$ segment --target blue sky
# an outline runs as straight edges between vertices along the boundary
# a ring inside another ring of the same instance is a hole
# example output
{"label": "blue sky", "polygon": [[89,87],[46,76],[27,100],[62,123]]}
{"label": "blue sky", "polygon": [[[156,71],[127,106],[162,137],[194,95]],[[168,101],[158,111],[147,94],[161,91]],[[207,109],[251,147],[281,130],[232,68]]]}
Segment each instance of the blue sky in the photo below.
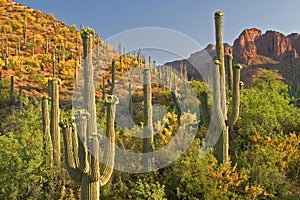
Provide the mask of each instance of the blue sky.
{"label": "blue sky", "polygon": [[223,19],[224,21],[224,42],[232,43],[245,28],[255,27],[261,29],[263,32],[267,30],[276,30],[286,34],[296,32],[300,33],[300,13],[299,15],[300,0],[277,1],[273,0],[246,0],[223,0],[207,1],[199,0],[152,0],[148,1],[144,0],[80,0],[15,0],[18,2],[47,13],[52,13],[63,22],[68,25],[74,24],[78,26],[82,24],[87,27],[93,27],[99,34],[99,36],[105,40],[113,35],[133,28],[150,27],[158,27],[172,29],[185,34],[192,38],[204,47],[209,43],[214,43],[214,24],[213,15],[216,10],[222,10],[225,14]]}

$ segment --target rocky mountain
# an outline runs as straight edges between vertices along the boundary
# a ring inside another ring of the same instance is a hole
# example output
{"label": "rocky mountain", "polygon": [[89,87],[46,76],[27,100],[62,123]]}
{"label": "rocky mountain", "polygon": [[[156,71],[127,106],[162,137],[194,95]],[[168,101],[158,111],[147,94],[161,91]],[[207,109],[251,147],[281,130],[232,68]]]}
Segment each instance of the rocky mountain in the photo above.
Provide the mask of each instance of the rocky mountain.
{"label": "rocky mountain", "polygon": [[243,64],[247,65],[251,65],[256,59],[259,55],[271,58],[276,61],[282,62],[283,61],[288,61],[287,58],[291,58],[295,63],[299,64],[300,42],[300,34],[294,33],[286,36],[279,32],[275,31],[266,31],[264,34],[259,30],[255,28],[250,28],[252,29],[247,29],[243,31],[240,35],[234,42],[233,46],[234,62]]}
{"label": "rocky mountain", "polygon": [[[260,30],[256,28],[251,28],[249,29],[245,29],[234,42],[232,46],[228,44],[224,44],[225,54],[232,53],[233,55],[233,62],[242,64],[244,68],[242,72],[242,79],[248,86],[251,84],[252,80],[258,77],[261,70],[260,68],[277,70],[283,77],[287,83],[292,79],[291,64],[294,66],[298,76],[300,70],[296,70],[300,64],[300,34],[294,33],[286,36],[280,32],[274,31],[267,31],[264,33]],[[192,54],[186,61],[199,72],[204,80],[208,80],[210,70],[209,69],[212,61],[215,57],[215,47],[213,44],[209,44],[206,48],[198,52]],[[166,64],[170,64],[177,69],[176,63],[181,63],[177,61]],[[192,79],[196,79],[198,77],[191,74],[188,76]]]}

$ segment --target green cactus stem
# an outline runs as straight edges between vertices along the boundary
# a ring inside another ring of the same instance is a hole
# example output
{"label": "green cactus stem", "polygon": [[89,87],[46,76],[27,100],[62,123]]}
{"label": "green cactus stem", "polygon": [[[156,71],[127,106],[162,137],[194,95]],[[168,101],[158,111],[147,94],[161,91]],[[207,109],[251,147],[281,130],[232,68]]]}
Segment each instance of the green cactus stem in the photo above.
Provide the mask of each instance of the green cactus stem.
{"label": "green cactus stem", "polygon": [[9,105],[12,105],[10,106],[14,105],[15,101],[14,86],[14,76],[11,76],[10,79],[10,86],[9,101]]}
{"label": "green cactus stem", "polygon": [[226,57],[226,63],[227,79],[227,86],[229,91],[232,91],[233,87],[233,73],[232,69],[233,71],[232,64],[233,56],[231,54],[227,54]]}
{"label": "green cactus stem", "polygon": [[27,20],[25,15],[24,19],[23,28],[23,36],[24,44],[28,43],[27,42]]}
{"label": "green cactus stem", "polygon": [[232,96],[232,103],[230,117],[229,115],[227,124],[230,128],[231,127],[235,125],[237,121],[239,116],[240,98],[240,71],[242,68],[243,67],[239,64],[235,64],[233,68],[233,75],[234,81],[233,79]]}
{"label": "green cactus stem", "polygon": [[111,86],[110,95],[113,95],[113,93],[115,86],[115,61],[113,58],[112,63],[112,65],[111,76],[112,74],[111,79],[112,77],[111,82]]}
{"label": "green cactus stem", "polygon": [[104,161],[105,167],[103,172],[100,178],[100,186],[104,186],[109,180],[112,175],[113,171],[115,152],[115,132],[114,125],[115,115],[116,105],[119,101],[117,97],[113,95],[109,95],[106,100],[106,102],[105,100],[107,116],[106,114],[106,137],[108,138],[109,142],[105,144],[104,155]]}
{"label": "green cactus stem", "polygon": [[45,163],[48,168],[52,168],[53,166],[53,149],[50,131],[50,121],[49,116],[48,105],[49,97],[43,96],[42,99],[42,114],[43,132],[43,142],[45,157]]}
{"label": "green cactus stem", "polygon": [[[95,93],[94,82],[93,78],[94,76],[94,72],[92,62],[92,55],[93,41],[95,33],[93,29],[87,28],[81,29],[81,36],[83,40],[83,47],[84,69],[84,109],[88,112],[89,116],[88,125],[86,129],[86,137],[87,139],[92,136],[97,134],[96,116]],[[87,169],[87,173],[82,174],[81,187],[81,199],[99,199],[99,181],[95,179],[95,173],[99,172],[92,172],[92,168],[93,169],[97,168],[95,160],[99,158],[92,158],[91,152],[87,152],[87,159],[84,159],[89,162],[89,168]],[[93,178],[92,176],[93,173]]]}
{"label": "green cactus stem", "polygon": [[151,69],[148,68],[144,69],[144,83],[143,87],[144,95],[144,107],[143,111],[144,117],[143,141],[142,150],[143,153],[142,160],[143,165],[146,170],[149,171],[153,168],[153,158],[149,157],[149,153],[153,151],[154,149],[153,132],[152,111],[152,98],[151,79],[151,75],[150,70]]}
{"label": "green cactus stem", "polygon": [[[100,170],[98,158],[99,146],[99,141],[97,131],[95,97],[95,91],[93,83],[92,49],[92,44],[94,32],[91,28],[85,28],[80,32],[83,40],[84,64],[84,109],[77,112],[75,118],[76,126],[66,120],[60,124],[63,130],[65,150],[65,154],[67,167],[70,177],[76,181],[81,183],[81,200],[98,200],[100,195],[100,187],[106,184],[112,175],[114,162],[114,149],[115,133],[114,129],[115,105],[118,101],[115,101],[116,97],[108,95],[105,103],[107,107],[107,124],[106,133],[110,142],[104,151],[104,158],[106,166],[102,174],[100,174]],[[78,135],[77,141],[75,136],[73,136],[75,131],[74,127],[77,127]],[[87,146],[91,147],[90,152],[88,151]],[[114,84],[114,79],[111,83]]]}
{"label": "green cactus stem", "polygon": [[208,95],[207,91],[202,91],[200,94],[200,100],[201,104],[200,105],[201,115],[202,113],[201,118],[206,128],[207,127],[208,129],[210,122],[211,118],[209,109],[208,104]]}
{"label": "green cactus stem", "polygon": [[221,104],[221,108],[224,116],[228,115],[227,114],[226,105],[226,101],[225,76],[224,57],[224,49],[222,32],[223,20],[224,13],[221,11],[216,11],[215,14],[215,27],[216,47],[216,59],[219,60],[220,64],[219,71],[220,69],[220,86]]}
{"label": "green cactus stem", "polygon": [[32,51],[32,56],[36,55],[35,54],[36,38],[36,34],[34,34],[33,38]]}
{"label": "green cactus stem", "polygon": [[103,75],[102,80],[102,85],[100,87],[102,91],[102,100],[105,101],[105,78]]}
{"label": "green cactus stem", "polygon": [[213,88],[212,86],[213,98],[212,108],[211,119],[211,123],[209,127],[209,132],[212,130],[217,131],[215,132],[220,133],[220,136],[215,147],[215,152],[217,159],[220,163],[225,161],[224,160],[224,156],[225,158],[226,156],[224,153],[224,146],[227,145],[226,141],[223,139],[228,137],[226,137],[226,132],[227,128],[225,122],[224,114],[223,114],[221,105],[220,80],[220,70],[221,62],[217,59],[213,68]]}
{"label": "green cactus stem", "polygon": [[54,166],[59,166],[61,161],[60,160],[60,149],[61,151],[60,144],[60,139],[59,120],[59,81],[56,79],[52,79],[51,82],[51,90],[52,88],[51,95],[51,110],[50,131],[53,144],[53,154]]}
{"label": "green cactus stem", "polygon": [[2,71],[0,71],[0,90],[2,87]]}
{"label": "green cactus stem", "polygon": [[52,77],[55,78],[56,78],[56,45],[55,45],[53,50],[52,57]]}

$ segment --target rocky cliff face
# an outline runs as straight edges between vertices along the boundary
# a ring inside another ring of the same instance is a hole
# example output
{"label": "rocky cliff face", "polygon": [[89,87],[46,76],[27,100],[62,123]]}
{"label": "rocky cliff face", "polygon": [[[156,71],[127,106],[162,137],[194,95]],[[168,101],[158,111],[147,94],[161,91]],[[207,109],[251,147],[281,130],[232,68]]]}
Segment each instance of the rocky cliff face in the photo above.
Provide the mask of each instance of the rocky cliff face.
{"label": "rocky cliff face", "polygon": [[256,56],[257,54],[257,48],[255,42],[256,44],[257,39],[261,37],[261,31],[257,29],[253,28],[251,29],[247,29],[242,32],[238,38],[234,42],[233,49],[234,61],[235,63],[239,63],[249,65]]}
{"label": "rocky cliff face", "polygon": [[266,33],[262,34],[261,31],[255,28],[247,29],[243,31],[240,35],[234,42],[233,48],[234,62],[243,64],[247,65],[251,65],[258,55],[268,57],[276,61],[286,61],[286,59],[291,57],[294,62],[298,62],[299,58],[300,48],[300,34],[293,34],[286,36],[279,32],[275,31],[266,31]]}
{"label": "rocky cliff face", "polygon": [[[248,85],[250,84],[257,71],[261,68],[278,70],[286,80],[291,80],[292,74],[290,68],[291,60],[294,66],[300,66],[300,34],[294,33],[286,36],[279,32],[275,31],[267,31],[264,33],[260,30],[256,28],[251,28],[249,29],[245,29],[234,42],[232,46],[228,44],[224,44],[224,48],[225,54],[233,53],[233,63],[240,63],[246,67],[242,70],[242,80]],[[191,73],[197,71],[197,74],[189,74],[189,78],[196,79],[201,75],[203,80],[207,81],[210,75],[211,67],[216,56],[215,45],[209,44],[206,48],[198,52],[192,54],[189,58],[183,61],[188,63],[189,71]],[[176,69],[179,68],[179,64],[181,61],[169,63],[167,63]],[[297,72],[300,73],[300,68]]]}

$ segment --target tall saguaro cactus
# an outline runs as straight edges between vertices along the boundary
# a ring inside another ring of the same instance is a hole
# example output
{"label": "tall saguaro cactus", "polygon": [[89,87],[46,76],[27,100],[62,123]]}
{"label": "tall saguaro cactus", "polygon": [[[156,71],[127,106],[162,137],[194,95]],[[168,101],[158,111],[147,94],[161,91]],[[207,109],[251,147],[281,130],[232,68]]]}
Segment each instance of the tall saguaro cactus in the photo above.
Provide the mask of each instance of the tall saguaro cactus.
{"label": "tall saguaro cactus", "polygon": [[148,68],[144,69],[144,81],[143,85],[144,97],[144,107],[143,111],[144,117],[143,141],[142,151],[143,153],[142,162],[145,169],[149,171],[152,169],[153,163],[153,157],[152,159],[149,153],[150,153],[154,150],[153,131],[152,110],[152,98],[151,79],[151,75],[150,70],[151,69]]}
{"label": "tall saguaro cactus", "polygon": [[61,151],[60,144],[60,139],[59,120],[59,81],[56,79],[52,79],[51,82],[51,111],[50,118],[51,116],[50,125],[50,130],[53,146],[53,158],[54,166],[59,166],[60,164],[60,149]]}
{"label": "tall saguaro cactus", "polygon": [[[107,107],[107,121],[106,132],[109,142],[106,143],[106,147],[104,151],[104,159],[106,166],[102,174],[100,174],[100,170],[98,158],[99,146],[96,121],[95,88],[94,90],[93,76],[92,55],[92,44],[94,32],[91,28],[86,28],[81,31],[83,41],[84,57],[84,98],[83,109],[78,112],[76,119],[77,128],[72,122],[65,121],[60,124],[62,128],[64,139],[66,164],[68,172],[71,178],[81,184],[81,200],[98,200],[100,195],[100,187],[106,184],[109,180],[113,171],[115,148],[114,150],[115,133],[114,129],[115,107],[117,100],[116,96],[108,95],[105,103]],[[75,136],[76,128],[79,136]],[[91,148],[88,150],[88,146]]]}
{"label": "tall saguaro cactus", "polygon": [[[226,80],[225,75],[224,54],[223,35],[222,33],[223,19],[222,19],[224,14],[222,11],[218,11],[216,12],[215,13],[215,25],[216,45],[216,59],[219,60],[220,64],[219,70],[220,72],[220,87],[221,103],[221,107],[223,115],[226,116],[227,111],[226,108],[226,91],[225,84]],[[225,116],[225,120],[227,119]]]}
{"label": "tall saguaro cactus", "polygon": [[50,130],[50,123],[48,107],[48,102],[49,98],[45,96],[43,96],[42,99],[42,111],[43,127],[43,131],[44,137],[43,135],[43,140],[45,155],[45,162],[47,167],[52,167],[53,165],[53,149],[51,137]]}
{"label": "tall saguaro cactus", "polygon": [[[231,91],[232,100],[231,103],[231,110],[228,114],[228,108],[226,104],[226,93],[225,76],[224,55],[224,51],[222,39],[222,19],[223,13],[220,11],[215,12],[216,39],[216,43],[217,59],[213,68],[212,73],[212,99],[213,99],[210,119],[207,117],[207,120],[211,121],[208,123],[206,120],[205,124],[209,126],[208,130],[209,134],[220,133],[220,136],[215,147],[215,152],[217,159],[220,163],[229,161],[229,130],[234,126],[238,119],[239,114],[240,100],[240,75],[241,65],[237,64],[233,66],[233,71],[231,76],[232,59],[231,55],[227,57],[228,75],[228,86]],[[203,93],[201,96],[202,111],[206,116],[209,110],[206,102],[207,100],[207,94]]]}

